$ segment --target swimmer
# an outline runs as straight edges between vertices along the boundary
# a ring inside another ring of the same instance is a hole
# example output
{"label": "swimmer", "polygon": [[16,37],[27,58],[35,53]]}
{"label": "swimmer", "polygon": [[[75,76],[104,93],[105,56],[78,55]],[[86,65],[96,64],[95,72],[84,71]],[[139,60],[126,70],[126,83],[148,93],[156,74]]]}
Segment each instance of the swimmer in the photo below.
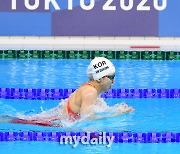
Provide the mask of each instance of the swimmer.
{"label": "swimmer", "polygon": [[89,79],[90,80],[86,83],[82,84],[74,93],[72,93],[63,106],[52,109],[55,114],[52,116],[42,116],[46,118],[42,118],[41,114],[33,116],[28,119],[26,117],[22,118],[15,118],[9,121],[12,123],[19,123],[32,124],[46,126],[53,126],[57,127],[62,126],[53,121],[65,119],[72,121],[74,121],[83,118],[89,120],[94,120],[114,117],[125,113],[134,112],[134,110],[131,106],[129,107],[126,103],[122,103],[108,108],[112,111],[110,112],[115,111],[110,115],[106,116],[98,115],[95,114],[95,110],[93,110],[92,106],[98,104],[98,99],[100,94],[109,90],[114,83],[115,81],[115,68],[112,62],[109,60],[105,58],[101,57],[95,57],[97,58],[93,59],[87,69],[86,73]]}

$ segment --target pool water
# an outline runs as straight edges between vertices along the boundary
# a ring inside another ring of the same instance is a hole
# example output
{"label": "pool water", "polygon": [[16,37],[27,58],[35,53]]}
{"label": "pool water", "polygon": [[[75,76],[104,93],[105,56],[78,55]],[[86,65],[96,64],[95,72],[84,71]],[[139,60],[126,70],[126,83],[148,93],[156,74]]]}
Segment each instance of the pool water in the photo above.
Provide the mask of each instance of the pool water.
{"label": "pool water", "polygon": [[[123,131],[138,132],[180,132],[180,114],[179,110],[180,104],[180,99],[166,98],[138,98],[130,98],[126,99],[120,98],[109,98],[104,101],[110,106],[111,106],[117,103],[125,102],[135,108],[135,112],[108,119],[93,121],[84,121],[76,123],[72,126],[65,126],[64,128],[46,127],[30,125],[4,123],[0,123],[0,132],[19,131],[75,131],[106,131],[119,132]],[[86,76],[86,69],[90,61],[91,60],[71,60],[31,59],[26,60],[22,59],[5,59],[7,60],[0,59],[0,88],[77,88],[82,84],[88,80]],[[138,60],[134,61],[118,60],[112,60],[116,68],[116,81],[113,87],[114,89],[119,88],[169,88],[180,88],[180,84],[179,80],[180,76],[180,61],[144,61]],[[76,152],[81,153],[151,153],[177,153],[180,149],[179,143],[160,143],[156,144],[152,143],[147,144],[139,143],[126,143],[122,144],[118,143],[114,143],[109,149],[104,146],[80,145],[76,148],[72,148],[71,145],[61,145],[56,142],[17,142],[0,142],[0,153],[19,153],[40,153],[47,154],[51,152],[56,153],[67,151],[67,153],[72,153]],[[18,113],[27,115],[39,113],[50,109],[58,105],[61,100],[30,100],[0,99],[0,115],[6,114],[14,116]]]}
{"label": "pool water", "polygon": [[[76,88],[88,80],[86,76],[86,70],[90,60],[72,60],[64,59],[66,60],[46,59],[4,59],[6,60],[0,59],[0,85],[2,89],[2,87],[31,88]],[[180,84],[179,80],[180,74],[180,61],[147,61],[135,60],[137,61],[129,60],[112,60],[116,67],[116,81],[113,88],[180,88]]]}

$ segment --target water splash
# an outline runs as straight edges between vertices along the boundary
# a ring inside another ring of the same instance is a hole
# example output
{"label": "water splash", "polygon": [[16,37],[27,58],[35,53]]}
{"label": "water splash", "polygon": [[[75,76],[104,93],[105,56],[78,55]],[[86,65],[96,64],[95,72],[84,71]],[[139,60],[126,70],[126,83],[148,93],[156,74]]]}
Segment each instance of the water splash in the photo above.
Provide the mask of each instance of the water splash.
{"label": "water splash", "polygon": [[[43,108],[41,113],[37,113],[34,111],[29,111],[19,112],[15,109],[9,105],[6,105],[1,102],[0,103],[1,107],[2,106],[0,110],[0,114],[5,115],[7,115],[11,117],[16,117],[22,119],[31,120],[35,120],[40,122],[44,122],[49,120],[50,118],[54,116],[59,118],[59,120],[53,121],[63,126],[63,129],[70,130],[74,129],[75,130],[91,130],[96,129],[98,130],[102,128],[106,127],[104,121],[106,121],[106,119],[101,121],[99,124],[99,120],[93,121],[95,120],[89,120],[89,115],[93,112],[95,116],[104,116],[109,117],[118,112],[122,113],[126,111],[126,109],[124,105],[124,103],[118,104],[113,105],[115,106],[110,106],[106,103],[104,99],[100,98],[97,98],[96,102],[94,103],[84,115],[81,115],[81,118],[75,121],[70,120],[69,115],[65,113],[64,113],[63,109],[67,103],[67,99],[61,101],[58,106],[51,109],[44,111]],[[113,121],[116,117],[115,116],[114,118],[109,120]],[[124,123],[122,119],[117,121],[122,122]],[[1,118],[3,118],[2,115]]]}

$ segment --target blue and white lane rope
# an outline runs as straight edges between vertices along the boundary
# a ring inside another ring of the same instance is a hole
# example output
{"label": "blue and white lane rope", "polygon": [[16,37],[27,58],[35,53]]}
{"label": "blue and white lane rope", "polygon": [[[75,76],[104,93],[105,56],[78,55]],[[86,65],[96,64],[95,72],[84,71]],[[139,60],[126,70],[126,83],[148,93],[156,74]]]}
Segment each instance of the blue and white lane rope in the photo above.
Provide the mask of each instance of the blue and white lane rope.
{"label": "blue and white lane rope", "polygon": [[73,138],[78,137],[82,139],[83,138],[87,140],[90,140],[95,139],[100,140],[104,142],[107,142],[107,138],[113,136],[113,143],[170,143],[168,142],[175,143],[180,143],[180,133],[170,132],[150,132],[146,133],[140,132],[136,133],[128,132],[32,132],[28,131],[30,132],[0,132],[0,142],[7,141],[53,141],[58,142],[62,141],[65,142],[69,140],[65,140],[67,136],[67,139],[72,137]]}
{"label": "blue and white lane rope", "polygon": [[[57,88],[53,89],[37,88],[39,89],[31,88],[0,88],[0,98],[9,99],[26,99],[35,100],[37,99],[42,100],[46,100],[50,99],[53,100],[57,100],[64,99],[70,96],[71,93],[75,91],[75,89],[59,89]],[[146,89],[140,89],[136,88],[132,89],[126,89],[122,88],[120,89],[111,89],[108,91],[104,93],[102,93],[101,97],[106,98],[180,98],[180,89],[164,89],[166,88],[158,89],[150,89],[152,88]]]}

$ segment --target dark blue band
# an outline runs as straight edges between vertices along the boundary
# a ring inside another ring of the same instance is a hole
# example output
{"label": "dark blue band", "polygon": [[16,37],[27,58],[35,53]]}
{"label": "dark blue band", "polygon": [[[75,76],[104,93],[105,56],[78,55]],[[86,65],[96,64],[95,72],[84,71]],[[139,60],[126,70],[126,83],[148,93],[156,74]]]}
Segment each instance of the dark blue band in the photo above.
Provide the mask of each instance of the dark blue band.
{"label": "dark blue band", "polygon": [[[114,138],[113,142],[116,143],[161,143],[176,142],[180,143],[180,133],[168,132],[150,132],[146,133],[140,132],[136,133],[128,132],[83,132],[0,132],[0,142],[5,141],[54,141],[61,142],[59,141],[65,142],[65,139],[62,140],[62,138],[67,137],[79,136],[81,137],[85,136],[90,140],[94,138],[101,139],[101,140],[106,137],[108,136],[110,137],[114,136]],[[107,142],[107,140],[104,141]]]}
{"label": "dark blue band", "polygon": [[[53,100],[57,100],[64,99],[70,96],[71,93],[75,91],[75,89],[57,89],[59,88],[53,89],[49,89],[41,88],[36,89],[32,88],[24,88],[26,89],[18,88],[0,88],[0,98],[11,99],[29,99],[34,100],[38,99],[41,100],[49,100],[47,99]],[[102,93],[101,97],[106,98],[180,98],[180,89],[163,89],[165,88],[159,89],[137,89],[139,88],[133,89],[125,89],[121,88],[123,89],[110,89],[108,92]]]}

